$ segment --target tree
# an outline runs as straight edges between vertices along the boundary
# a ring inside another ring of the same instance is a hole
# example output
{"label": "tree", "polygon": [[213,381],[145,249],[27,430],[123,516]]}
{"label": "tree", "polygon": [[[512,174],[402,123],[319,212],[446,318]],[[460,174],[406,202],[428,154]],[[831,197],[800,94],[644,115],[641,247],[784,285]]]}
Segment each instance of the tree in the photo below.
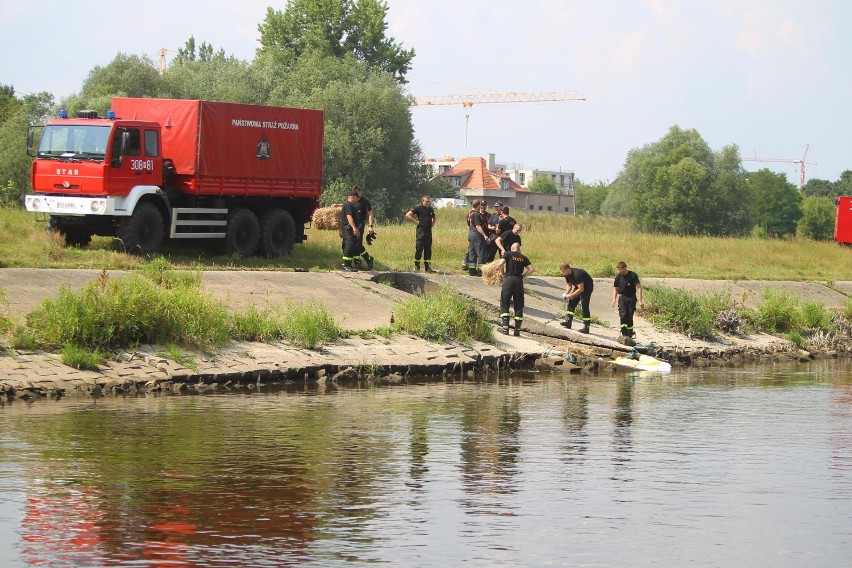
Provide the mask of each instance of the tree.
{"label": "tree", "polygon": [[788,182],[785,173],[774,173],[765,168],[747,175],[754,196],[753,207],[755,222],[767,236],[773,236],[777,237],[795,234],[796,230],[796,225],[802,214],[801,209],[801,195],[794,185]]}
{"label": "tree", "polygon": [[588,185],[578,180],[575,184],[576,207],[577,213],[585,215],[601,215],[601,208],[609,193],[609,187],[604,181],[598,181],[592,185]]}
{"label": "tree", "polygon": [[83,84],[80,95],[83,100],[105,96],[156,97],[161,89],[161,81],[158,69],[150,58],[146,56],[127,55],[120,52],[110,63],[103,67],[97,66],[90,72]]}
{"label": "tree", "polygon": [[660,141],[630,151],[621,172],[601,206],[603,214],[629,217],[643,230],[680,234],[743,234],[752,226],[750,216],[740,210],[750,199],[736,146],[726,147],[715,154],[695,129],[684,130],[673,125]]}
{"label": "tree", "polygon": [[163,74],[161,82],[162,96],[169,98],[188,99],[196,99],[253,104],[265,104],[268,96],[268,91],[257,70],[248,63],[231,56],[226,56],[222,49],[215,52],[210,44],[203,42],[197,56],[194,37],[190,37],[183,48],[179,49],[179,55]]}
{"label": "tree", "polygon": [[839,178],[835,185],[835,195],[852,196],[852,170],[846,170],[841,173]]}
{"label": "tree", "polygon": [[178,54],[173,63],[180,65],[191,62],[199,61],[200,62],[210,62],[214,57],[224,59],[225,55],[223,48],[214,54],[212,45],[203,41],[196,51],[195,36],[191,36],[185,43],[184,47],[178,49]]}
{"label": "tree", "polygon": [[370,68],[391,74],[398,82],[405,83],[405,74],[410,70],[414,49],[405,50],[392,38],[386,36],[387,25],[386,18],[388,7],[386,2],[379,0],[289,0],[284,12],[268,8],[264,21],[257,27],[260,33],[258,54],[259,58],[270,57],[285,67],[291,67],[304,56],[313,52],[337,58],[350,54]]}
{"label": "tree", "polygon": [[802,215],[797,224],[797,230],[798,234],[815,240],[829,240],[833,238],[835,222],[836,208],[831,198],[816,196],[809,196],[804,198],[802,205]]}
{"label": "tree", "polygon": [[324,189],[322,200],[324,204],[341,202],[352,185],[362,185],[378,216],[387,218],[403,214],[425,191],[425,175],[417,165],[421,153],[414,137],[408,96],[390,74],[370,70],[350,54],[336,59],[314,53],[299,60],[292,69],[280,78],[280,84],[270,95],[269,104],[323,109],[325,114],[324,155]]}
{"label": "tree", "polygon": [[452,199],[458,197],[459,193],[457,188],[444,178],[439,177],[428,181],[424,184],[424,194],[435,197],[448,198]]}
{"label": "tree", "polygon": [[559,192],[555,182],[546,174],[536,174],[527,189],[532,193],[553,194],[558,194]]}
{"label": "tree", "polygon": [[754,221],[752,204],[753,196],[744,171],[742,167],[742,162],[737,145],[731,145],[725,147],[715,155],[710,189],[714,199],[714,211],[707,224],[709,234],[735,236],[748,234],[754,226]]}
{"label": "tree", "polygon": [[813,178],[808,180],[802,189],[803,196],[811,196],[834,197],[836,194],[835,184],[827,180]]}
{"label": "tree", "polygon": [[46,92],[28,95],[19,100],[15,99],[14,110],[0,126],[0,206],[22,206],[24,196],[30,187],[30,168],[31,160],[26,151],[26,136],[29,125],[42,123],[53,108],[53,96]]}

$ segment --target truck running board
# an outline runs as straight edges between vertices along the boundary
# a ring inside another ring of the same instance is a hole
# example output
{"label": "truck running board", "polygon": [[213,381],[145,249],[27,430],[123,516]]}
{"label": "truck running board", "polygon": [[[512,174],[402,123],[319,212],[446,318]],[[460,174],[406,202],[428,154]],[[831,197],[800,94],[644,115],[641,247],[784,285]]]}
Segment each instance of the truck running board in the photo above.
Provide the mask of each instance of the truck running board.
{"label": "truck running board", "polygon": [[228,209],[216,208],[173,208],[171,218],[170,238],[174,239],[183,238],[189,239],[208,238],[224,238],[227,219]]}

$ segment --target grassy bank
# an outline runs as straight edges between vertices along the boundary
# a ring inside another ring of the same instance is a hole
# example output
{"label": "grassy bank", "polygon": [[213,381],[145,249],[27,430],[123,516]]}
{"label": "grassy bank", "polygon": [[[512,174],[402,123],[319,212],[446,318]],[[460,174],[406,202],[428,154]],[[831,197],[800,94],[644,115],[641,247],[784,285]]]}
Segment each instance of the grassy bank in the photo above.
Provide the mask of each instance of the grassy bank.
{"label": "grassy bank", "polygon": [[[683,237],[634,232],[628,221],[595,217],[574,217],[541,213],[513,214],[525,227],[523,234],[524,251],[532,260],[540,276],[558,276],[558,265],[565,261],[588,270],[595,277],[612,276],[614,262],[623,260],[645,277],[674,277],[733,280],[848,280],[852,256],[852,247],[803,239],[773,240],[746,238]],[[117,269],[132,269],[144,266],[145,260],[116,252],[110,239],[96,238],[88,249],[65,248],[57,237],[47,233],[33,215],[17,210],[0,209],[0,266]],[[211,246],[180,243],[166,247],[162,253],[174,266],[196,269],[286,269],[334,270],[340,263],[340,240],[336,232],[309,229],[307,242],[295,247],[292,255],[281,260],[245,259],[216,255]],[[414,225],[408,222],[380,220],[377,229],[378,237],[369,250],[376,258],[375,270],[413,270]],[[437,222],[434,232],[433,258],[435,269],[456,274],[467,245],[466,211],[462,209],[442,209],[437,211]]]}

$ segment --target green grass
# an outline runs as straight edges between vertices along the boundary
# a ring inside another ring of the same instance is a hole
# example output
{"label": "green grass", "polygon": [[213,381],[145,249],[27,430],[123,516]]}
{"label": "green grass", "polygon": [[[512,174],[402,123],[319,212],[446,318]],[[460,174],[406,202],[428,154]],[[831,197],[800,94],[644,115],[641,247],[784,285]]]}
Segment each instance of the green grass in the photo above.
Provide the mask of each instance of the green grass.
{"label": "green grass", "polygon": [[298,304],[291,302],[286,309],[286,315],[283,322],[283,335],[286,340],[296,345],[313,350],[320,345],[333,342],[342,336],[345,332],[338,325],[329,311],[321,304],[315,301],[311,301],[306,304]]}
{"label": "green grass", "polygon": [[481,310],[474,304],[462,297],[452,288],[445,286],[436,293],[419,295],[399,303],[394,309],[395,319],[394,328],[428,340],[441,343],[451,341],[467,344],[474,340],[491,343],[494,339],[492,326]]}
{"label": "green grass", "polygon": [[646,315],[651,322],[658,326],[684,334],[691,337],[706,338],[713,338],[717,332],[715,321],[719,313],[732,307],[729,291],[722,291],[707,295],[694,294],[682,289],[674,289],[663,286],[649,286],[645,288]]}
{"label": "green grass", "polygon": [[[789,240],[749,238],[683,237],[633,231],[630,221],[600,217],[576,217],[543,213],[525,213],[515,210],[511,214],[524,224],[523,247],[541,276],[559,276],[558,266],[563,262],[587,269],[594,277],[612,277],[614,262],[623,260],[643,276],[735,280],[806,280],[841,281],[849,279],[848,267],[852,264],[852,248],[798,238]],[[64,248],[60,239],[44,231],[44,222],[37,220],[35,215],[20,210],[0,209],[0,266],[81,268],[132,269],[144,266],[147,260],[116,252],[110,239],[97,237],[87,249]],[[340,265],[340,240],[336,232],[308,229],[308,241],[295,246],[292,255],[279,260],[256,258],[244,259],[216,254],[210,243],[179,242],[167,245],[159,255],[176,267],[198,270],[292,269],[333,270]],[[377,229],[379,237],[368,250],[376,257],[376,270],[413,270],[414,226],[400,219],[380,220]],[[466,209],[438,209],[433,244],[433,261],[436,270],[455,273],[467,246]]]}
{"label": "green grass", "polygon": [[186,352],[179,346],[173,343],[168,343],[157,352],[158,356],[166,358],[176,362],[196,372],[198,371],[197,356],[192,353]]}
{"label": "green grass", "polygon": [[85,285],[81,290],[63,289],[56,300],[47,300],[27,316],[27,325],[42,348],[54,348],[68,344],[103,350],[145,343],[165,343],[172,342],[191,347],[212,348],[221,345],[230,338],[230,319],[226,310],[210,296],[203,294],[198,286],[176,285],[164,286],[146,277],[146,272],[128,274],[120,278],[111,278],[105,270],[98,279]]}
{"label": "green grass", "polygon": [[106,355],[98,349],[91,350],[77,345],[67,344],[61,348],[61,357],[64,364],[79,369],[96,371],[106,360]]}

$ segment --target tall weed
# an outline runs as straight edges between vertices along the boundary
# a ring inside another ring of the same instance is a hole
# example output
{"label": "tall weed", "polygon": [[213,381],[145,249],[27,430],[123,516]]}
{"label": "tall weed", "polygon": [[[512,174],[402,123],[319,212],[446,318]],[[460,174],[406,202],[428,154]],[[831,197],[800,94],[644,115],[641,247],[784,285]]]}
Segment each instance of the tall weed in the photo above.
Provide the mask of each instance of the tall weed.
{"label": "tall weed", "polygon": [[708,338],[715,335],[714,323],[718,313],[731,307],[729,295],[721,292],[707,296],[702,296],[691,293],[683,289],[674,289],[663,286],[648,286],[645,291],[646,306],[649,320],[656,325],[693,337]]}
{"label": "tall weed", "polygon": [[798,297],[785,290],[775,290],[766,287],[763,292],[763,302],[755,308],[754,322],[761,330],[771,333],[786,333],[798,329],[802,320]]}
{"label": "tall weed", "polygon": [[440,342],[455,341],[468,344],[471,340],[486,342],[493,342],[493,328],[480,308],[470,301],[462,297],[452,287],[444,286],[437,293],[425,294],[400,302],[395,309],[395,329],[409,333],[428,340]]}
{"label": "tall weed", "polygon": [[180,285],[165,288],[137,273],[114,279],[104,271],[99,279],[87,284],[79,291],[63,289],[55,300],[47,300],[27,316],[27,325],[41,347],[55,347],[71,344],[86,348],[106,350],[115,347],[146,343],[163,343],[170,342],[203,348],[216,347],[230,338],[230,322],[226,310],[211,297],[205,295],[196,287]]}
{"label": "tall weed", "polygon": [[820,301],[807,301],[801,303],[800,310],[800,325],[806,329],[821,329],[825,330],[831,328],[832,313]]}
{"label": "tall weed", "polygon": [[339,326],[330,312],[320,302],[312,301],[306,304],[297,304],[293,302],[288,304],[285,317],[281,325],[281,329],[284,339],[296,345],[309,349],[313,349],[323,344],[334,342],[342,336],[344,332]]}

